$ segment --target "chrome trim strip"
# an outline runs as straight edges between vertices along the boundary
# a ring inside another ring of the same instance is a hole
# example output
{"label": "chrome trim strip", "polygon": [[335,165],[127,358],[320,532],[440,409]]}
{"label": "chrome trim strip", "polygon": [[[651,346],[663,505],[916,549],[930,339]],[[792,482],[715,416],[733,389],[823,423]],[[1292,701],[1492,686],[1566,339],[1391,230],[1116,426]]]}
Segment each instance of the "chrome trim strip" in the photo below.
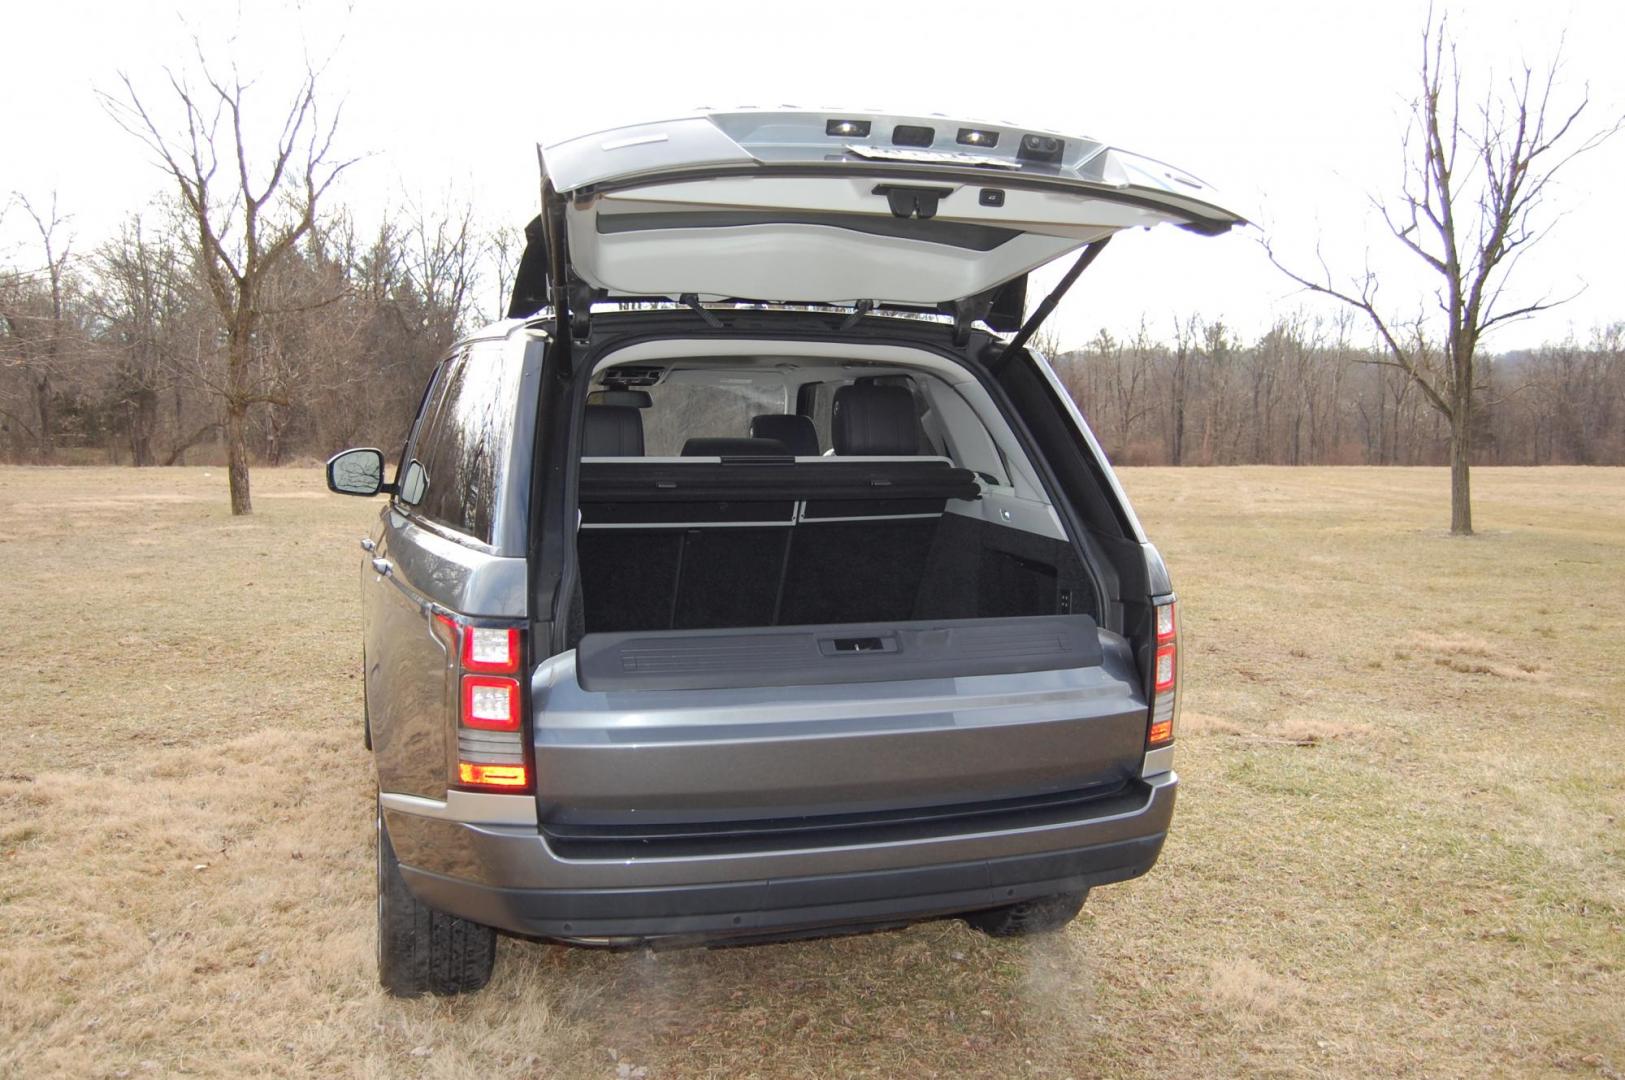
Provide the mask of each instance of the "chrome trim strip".
{"label": "chrome trim strip", "polygon": [[530,795],[512,795],[454,790],[448,790],[445,802],[419,796],[397,793],[380,793],[379,800],[381,808],[419,816],[472,824],[537,825],[536,799]]}
{"label": "chrome trim strip", "polygon": [[721,528],[754,527],[790,527],[795,523],[788,519],[759,521],[681,522],[582,523],[579,528],[583,531],[619,529],[654,530],[662,529]]}
{"label": "chrome trim strip", "polygon": [[805,517],[800,518],[800,524],[815,524],[833,522],[893,521],[902,520],[925,519],[936,519],[945,516],[940,512],[934,513],[921,513],[853,516],[827,516]]}
{"label": "chrome trim strip", "polygon": [[1144,756],[1140,777],[1145,778],[1172,772],[1175,746],[1170,745],[1147,751]]}

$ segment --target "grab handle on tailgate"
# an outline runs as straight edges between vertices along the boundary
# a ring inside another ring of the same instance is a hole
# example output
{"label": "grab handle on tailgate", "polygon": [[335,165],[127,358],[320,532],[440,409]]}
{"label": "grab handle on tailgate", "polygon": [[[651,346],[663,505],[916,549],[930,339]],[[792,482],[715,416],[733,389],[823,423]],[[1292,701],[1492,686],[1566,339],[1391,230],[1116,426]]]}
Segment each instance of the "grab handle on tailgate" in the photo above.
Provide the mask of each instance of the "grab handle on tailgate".
{"label": "grab handle on tailgate", "polygon": [[853,655],[863,653],[895,653],[899,647],[895,634],[851,636],[819,638],[819,651],[825,656]]}

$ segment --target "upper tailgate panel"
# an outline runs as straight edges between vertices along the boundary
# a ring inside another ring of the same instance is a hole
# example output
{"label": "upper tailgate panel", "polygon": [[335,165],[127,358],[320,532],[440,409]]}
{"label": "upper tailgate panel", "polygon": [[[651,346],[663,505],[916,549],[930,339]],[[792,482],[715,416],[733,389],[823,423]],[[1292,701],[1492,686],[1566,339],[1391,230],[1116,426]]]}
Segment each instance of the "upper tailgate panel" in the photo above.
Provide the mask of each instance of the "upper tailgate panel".
{"label": "upper tailgate panel", "polygon": [[1086,138],[948,118],[848,112],[750,111],[716,113],[620,128],[563,141],[544,150],[546,176],[565,199],[570,263],[583,282],[614,294],[820,302],[883,301],[935,305],[981,293],[1066,253],[1124,228],[1169,223],[1214,235],[1243,222],[1206,184],[1185,172]]}

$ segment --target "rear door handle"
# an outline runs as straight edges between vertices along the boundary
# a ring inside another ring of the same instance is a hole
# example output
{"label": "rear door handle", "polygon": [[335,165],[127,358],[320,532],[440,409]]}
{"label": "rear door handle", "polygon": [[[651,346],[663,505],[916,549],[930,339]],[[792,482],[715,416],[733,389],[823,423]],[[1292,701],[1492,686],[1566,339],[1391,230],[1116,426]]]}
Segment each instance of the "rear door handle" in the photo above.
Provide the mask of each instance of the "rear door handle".
{"label": "rear door handle", "polygon": [[379,574],[386,577],[391,576],[392,572],[392,565],[388,560],[376,557],[371,560],[371,564],[374,570]]}
{"label": "rear door handle", "polygon": [[375,543],[371,538],[363,537],[360,541],[360,547],[365,551],[370,552],[374,551],[376,547]]}

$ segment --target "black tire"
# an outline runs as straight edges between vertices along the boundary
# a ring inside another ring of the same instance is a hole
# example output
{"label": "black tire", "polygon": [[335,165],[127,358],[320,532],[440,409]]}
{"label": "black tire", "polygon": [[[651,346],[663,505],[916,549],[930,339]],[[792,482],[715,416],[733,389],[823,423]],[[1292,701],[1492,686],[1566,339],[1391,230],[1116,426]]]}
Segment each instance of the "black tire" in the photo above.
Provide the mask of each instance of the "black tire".
{"label": "black tire", "polygon": [[1085,891],[1036,898],[1007,906],[970,913],[961,917],[973,928],[993,937],[1018,937],[1057,932],[1070,923],[1081,910],[1087,895]]}
{"label": "black tire", "polygon": [[393,997],[416,997],[426,993],[444,996],[478,991],[489,982],[494,968],[496,933],[492,928],[434,910],[420,903],[407,889],[380,812],[377,827],[378,858],[377,959],[380,983]]}

